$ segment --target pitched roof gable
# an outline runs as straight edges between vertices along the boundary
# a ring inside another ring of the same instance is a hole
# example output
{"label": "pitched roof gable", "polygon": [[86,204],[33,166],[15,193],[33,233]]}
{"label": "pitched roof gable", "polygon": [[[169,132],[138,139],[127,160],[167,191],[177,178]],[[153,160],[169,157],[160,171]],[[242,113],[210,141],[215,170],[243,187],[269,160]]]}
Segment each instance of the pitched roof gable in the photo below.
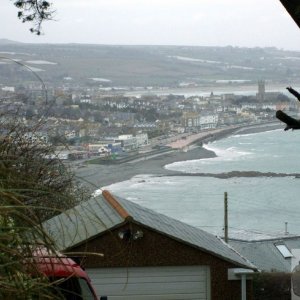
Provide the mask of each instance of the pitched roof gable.
{"label": "pitched roof gable", "polygon": [[106,190],[105,189],[102,193],[103,196],[106,200],[117,212],[119,214],[121,218],[125,219],[130,218],[130,216],[129,214],[119,202]]}
{"label": "pitched roof gable", "polygon": [[147,227],[169,237],[212,254],[224,260],[249,268],[254,268],[256,267],[246,260],[231,247],[215,236],[202,230],[146,208],[125,199],[113,196],[107,191],[102,191],[102,194],[67,211],[45,222],[44,226],[51,236],[56,242],[60,250],[73,247],[94,238],[107,231],[117,227],[129,221],[132,221]]}
{"label": "pitched roof gable", "polygon": [[287,236],[285,237],[277,238],[261,240],[254,240],[250,241],[229,239],[229,243],[251,262],[256,265],[258,269],[267,272],[277,271],[280,272],[291,272],[291,258],[283,256],[276,246],[281,245],[285,245],[288,250],[296,249],[300,249],[300,236]]}
{"label": "pitched roof gable", "polygon": [[102,195],[100,195],[81,204],[58,215],[43,223],[43,226],[56,243],[56,244],[60,251],[80,244],[98,235],[123,223],[126,221],[126,212],[120,212],[116,206],[114,209],[112,202],[107,201]]}
{"label": "pitched roof gable", "polygon": [[132,217],[135,222],[143,225],[155,230],[156,231],[189,245],[210,253],[232,263],[239,264],[249,268],[257,268],[244,258],[236,251],[216,236],[212,234],[167,216],[159,213],[122,198],[118,198],[119,203],[125,208]]}

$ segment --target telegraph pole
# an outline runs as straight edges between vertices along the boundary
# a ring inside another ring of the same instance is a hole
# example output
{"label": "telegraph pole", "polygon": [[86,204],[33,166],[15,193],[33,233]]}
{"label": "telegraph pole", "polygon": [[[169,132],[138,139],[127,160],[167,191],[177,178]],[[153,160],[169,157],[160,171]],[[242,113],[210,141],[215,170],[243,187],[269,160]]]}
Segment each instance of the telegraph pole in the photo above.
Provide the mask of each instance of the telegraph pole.
{"label": "telegraph pole", "polygon": [[224,239],[227,244],[228,242],[228,195],[226,191],[224,194]]}

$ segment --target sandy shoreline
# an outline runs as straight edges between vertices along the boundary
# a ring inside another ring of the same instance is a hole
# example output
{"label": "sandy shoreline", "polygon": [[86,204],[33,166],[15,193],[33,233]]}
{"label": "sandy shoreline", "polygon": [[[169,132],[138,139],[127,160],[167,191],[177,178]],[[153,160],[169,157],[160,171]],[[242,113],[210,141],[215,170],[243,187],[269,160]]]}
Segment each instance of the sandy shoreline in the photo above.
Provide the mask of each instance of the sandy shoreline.
{"label": "sandy shoreline", "polygon": [[[146,174],[150,174],[155,176],[180,175],[182,172],[167,170],[163,167],[174,162],[215,157],[216,157],[215,153],[199,146],[186,152],[180,151],[176,151],[141,161],[125,163],[117,165],[96,165],[88,164],[84,167],[76,169],[75,173],[78,179],[83,182],[92,190],[93,190],[108,186],[111,184],[128,180],[137,175]],[[272,124],[262,125],[240,128],[234,131],[233,134],[246,134],[267,131],[282,128],[277,122]],[[212,138],[214,140],[226,137],[229,133],[227,131],[221,132]]]}

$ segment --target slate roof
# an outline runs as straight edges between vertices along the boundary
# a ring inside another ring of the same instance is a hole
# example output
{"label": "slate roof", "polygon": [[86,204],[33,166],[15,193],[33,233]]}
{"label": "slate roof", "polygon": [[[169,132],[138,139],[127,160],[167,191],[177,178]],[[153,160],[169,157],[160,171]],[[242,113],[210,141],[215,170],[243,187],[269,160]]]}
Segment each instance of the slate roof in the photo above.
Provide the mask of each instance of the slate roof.
{"label": "slate roof", "polygon": [[261,240],[250,241],[234,240],[230,240],[229,243],[231,245],[240,253],[245,257],[252,263],[257,266],[258,270],[269,272],[275,271],[280,272],[291,272],[291,258],[285,258],[276,247],[276,245],[285,245],[290,251],[293,249],[300,249],[300,237],[291,236],[293,237],[285,237],[273,239]]}
{"label": "slate roof", "polygon": [[230,246],[226,244],[219,238],[202,230],[146,208],[125,199],[113,196],[107,191],[103,191],[102,195],[96,197],[45,222],[44,227],[55,240],[60,250],[63,250],[80,244],[89,239],[94,238],[108,230],[120,226],[130,220],[130,221],[147,227],[171,238],[202,250],[220,258],[242,267],[256,269],[256,267],[244,258]]}
{"label": "slate roof", "polygon": [[101,195],[81,204],[43,223],[45,229],[54,240],[58,248],[61,250],[77,245],[90,238],[95,236],[124,222],[124,218],[106,201],[102,195]]}

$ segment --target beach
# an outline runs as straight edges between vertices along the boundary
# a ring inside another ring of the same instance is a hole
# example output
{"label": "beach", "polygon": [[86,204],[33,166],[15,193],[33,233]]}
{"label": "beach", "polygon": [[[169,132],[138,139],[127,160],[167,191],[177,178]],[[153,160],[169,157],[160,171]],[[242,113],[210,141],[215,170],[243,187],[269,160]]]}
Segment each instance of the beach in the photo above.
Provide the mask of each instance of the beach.
{"label": "beach", "polygon": [[[157,176],[176,175],[180,175],[180,172],[165,169],[164,166],[175,162],[199,159],[216,157],[215,153],[200,146],[203,143],[207,143],[217,139],[221,139],[231,134],[247,134],[271,130],[282,128],[281,124],[277,123],[271,123],[262,125],[248,126],[229,129],[220,130],[216,133],[208,138],[207,135],[198,136],[194,135],[183,141],[179,141],[183,147],[184,151],[179,149],[158,156],[147,158],[143,160],[133,161],[120,164],[105,165],[95,164],[84,164],[79,167],[74,169],[77,178],[87,186],[91,191],[111,185],[111,184],[128,180],[137,175],[145,174],[149,174]],[[185,149],[192,144],[194,145]]]}
{"label": "beach", "polygon": [[205,149],[201,147],[196,147],[187,152],[177,151],[165,154],[148,159],[120,164],[108,165],[88,164],[81,168],[76,169],[76,176],[88,186],[92,188],[97,189],[107,186],[111,184],[123,181],[128,180],[134,176],[142,174],[164,175],[175,174],[175,173],[179,174],[181,173],[164,169],[164,166],[173,162],[197,159],[215,157],[214,152]]}

